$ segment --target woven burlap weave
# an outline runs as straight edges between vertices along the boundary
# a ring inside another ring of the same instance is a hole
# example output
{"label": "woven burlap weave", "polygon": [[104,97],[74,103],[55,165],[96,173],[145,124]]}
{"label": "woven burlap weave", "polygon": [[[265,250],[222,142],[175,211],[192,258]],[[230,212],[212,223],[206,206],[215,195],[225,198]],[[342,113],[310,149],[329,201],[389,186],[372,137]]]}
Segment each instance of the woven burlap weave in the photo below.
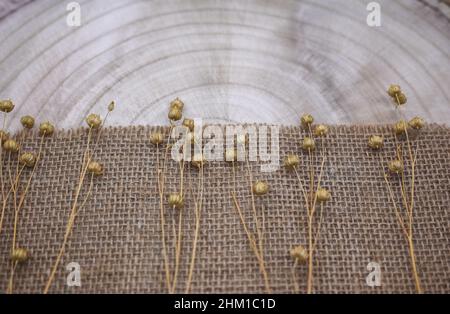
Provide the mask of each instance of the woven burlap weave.
{"label": "woven burlap weave", "polygon": [[[77,217],[74,228],[50,292],[79,293],[165,293],[165,287],[156,170],[157,150],[148,140],[151,127],[108,128],[97,145],[96,158],[104,164],[106,174],[95,179],[92,194]],[[380,126],[333,126],[325,142],[327,159],[325,165],[322,185],[332,190],[332,199],[325,205],[321,236],[318,241],[314,270],[314,293],[411,293],[415,291],[406,242],[397,224],[381,171],[380,154],[386,161],[394,156],[394,144],[388,128]],[[14,293],[41,293],[63,238],[73,199],[87,137],[86,130],[60,132],[45,140],[43,158],[37,170],[19,218],[18,244],[31,252],[31,259],[17,268],[14,278]],[[192,291],[196,293],[251,293],[264,292],[263,280],[230,196],[233,175],[230,163],[212,162],[205,166],[204,202]],[[450,128],[433,125],[424,128],[414,142],[419,145],[417,167],[414,230],[418,269],[425,292],[450,293]],[[271,286],[276,293],[291,293],[295,290],[291,273],[293,262],[288,252],[294,244],[307,244],[306,215],[296,175],[283,169],[269,173],[261,173],[258,163],[252,161],[251,165],[254,178],[268,180],[270,193],[256,201],[258,212],[264,211],[264,249]],[[194,232],[194,209],[192,193],[197,185],[198,171],[189,165],[184,175],[188,191],[185,201],[181,263],[177,292],[184,292]],[[280,133],[280,159],[290,152],[301,156],[300,176],[307,177],[308,157],[301,149],[302,131],[297,127],[282,127]],[[10,269],[9,255],[11,244],[13,212],[11,203],[7,208],[0,244],[0,283],[2,292],[6,290]],[[238,197],[248,221],[252,221],[246,169],[243,164],[237,164],[237,185]],[[368,262],[378,262],[381,267],[381,287],[369,287],[366,282]],[[81,267],[81,287],[68,287],[66,264],[77,261]],[[167,173],[167,192],[175,192],[180,179],[177,164],[170,160]],[[367,148],[367,137],[372,134],[385,134],[386,147],[378,154]],[[306,266],[297,266],[296,277],[302,292],[306,286]],[[172,224],[178,213],[168,208],[166,213],[168,238],[173,239]],[[37,151],[39,136],[27,136],[24,149]],[[174,262],[173,241],[169,240],[171,268]],[[28,171],[20,184],[23,189]],[[317,169],[320,162],[318,158],[313,163]],[[4,160],[4,175],[9,166]],[[87,194],[87,182],[81,195]],[[397,191],[400,185],[393,183]]]}

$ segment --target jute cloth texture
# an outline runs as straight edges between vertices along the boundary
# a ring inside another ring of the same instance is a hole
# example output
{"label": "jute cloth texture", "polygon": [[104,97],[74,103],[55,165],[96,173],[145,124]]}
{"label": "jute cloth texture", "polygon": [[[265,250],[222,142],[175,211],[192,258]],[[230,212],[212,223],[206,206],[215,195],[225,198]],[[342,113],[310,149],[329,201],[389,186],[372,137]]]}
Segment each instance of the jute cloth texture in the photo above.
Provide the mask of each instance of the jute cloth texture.
{"label": "jute cloth texture", "polygon": [[[106,167],[104,175],[94,179],[92,194],[78,215],[63,258],[50,291],[54,293],[166,293],[165,283],[157,176],[157,153],[162,161],[165,144],[158,149],[148,141],[152,127],[105,128],[94,157]],[[389,126],[333,126],[323,142],[327,156],[321,185],[331,191],[332,199],[324,205],[322,230],[315,250],[313,288],[314,293],[415,293],[407,245],[396,220],[382,173],[381,159],[386,161],[395,157],[395,146]],[[37,168],[18,221],[18,246],[25,247],[31,252],[31,259],[17,267],[14,277],[14,293],[41,293],[62,242],[78,180],[82,158],[87,139],[87,129],[60,131],[44,141],[43,157]],[[218,161],[207,163],[204,168],[204,195],[199,239],[191,293],[260,293],[265,291],[263,279],[230,195],[233,187],[232,164]],[[415,186],[414,237],[418,269],[425,293],[450,293],[450,129],[444,126],[428,125],[413,140],[414,146],[419,145]],[[283,169],[261,174],[259,162],[250,162],[253,179],[266,180],[270,187],[269,194],[256,199],[257,212],[263,224],[264,254],[271,287],[275,293],[293,293],[295,279],[303,293],[306,289],[307,266],[299,265],[292,276],[293,261],[288,252],[296,244],[307,245],[306,210],[295,173]],[[186,194],[182,222],[182,247],[177,292],[184,292],[191,253],[195,222],[194,199],[198,182],[198,169],[186,164],[185,177]],[[307,183],[309,162],[308,154],[301,149],[301,140],[306,134],[298,127],[280,127],[280,160],[290,152],[300,155],[299,175]],[[11,265],[9,258],[12,238],[13,208],[11,198],[6,210],[0,245],[0,283],[2,292],[6,291]],[[251,230],[255,230],[250,203],[248,173],[245,163],[236,163],[237,197]],[[170,209],[165,199],[166,235],[171,272],[175,269],[173,225],[178,221],[179,211]],[[169,158],[166,175],[166,194],[179,191],[180,177],[178,164]],[[81,287],[71,287],[66,284],[69,271],[65,266],[71,262],[79,263],[81,270]],[[381,286],[369,287],[365,278],[373,270],[366,267],[371,262],[379,263],[381,272]],[[373,134],[385,135],[385,146],[379,153],[367,148],[368,137]],[[24,141],[24,150],[37,151],[40,139],[37,134],[29,134]],[[10,164],[4,152],[3,159],[3,177],[8,178],[7,169],[15,166],[15,157]],[[321,160],[317,152],[312,164],[318,173]],[[391,179],[396,196],[400,194],[399,180]],[[25,170],[19,187],[23,189],[30,172]],[[86,195],[89,183],[86,179],[80,199]],[[406,178],[409,183],[411,173],[407,170]],[[168,128],[157,128],[166,132]]]}

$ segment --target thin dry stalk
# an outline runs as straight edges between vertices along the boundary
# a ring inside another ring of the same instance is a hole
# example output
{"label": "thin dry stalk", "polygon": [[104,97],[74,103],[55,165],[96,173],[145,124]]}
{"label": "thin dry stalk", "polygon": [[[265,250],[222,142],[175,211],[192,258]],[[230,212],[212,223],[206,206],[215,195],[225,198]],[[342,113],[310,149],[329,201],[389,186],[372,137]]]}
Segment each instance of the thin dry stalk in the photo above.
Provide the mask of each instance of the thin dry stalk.
{"label": "thin dry stalk", "polygon": [[[51,271],[50,275],[45,285],[43,293],[47,294],[50,288],[55,276],[60,263],[65,251],[66,246],[74,224],[77,213],[81,208],[81,206],[77,207],[79,200],[80,195],[86,175],[88,170],[88,166],[92,159],[93,155],[90,151],[90,144],[92,136],[92,127],[89,127],[88,140],[85,151],[84,150],[82,161],[82,165],[79,177],[79,181],[76,190],[73,203],[71,209],[63,240],[54,264]],[[100,128],[99,132],[96,143],[97,143],[99,138],[101,129]],[[91,186],[87,194],[89,197],[91,188]],[[86,202],[82,201],[82,207]],[[94,178],[91,176],[91,180]],[[105,120],[106,123],[106,117]]]}
{"label": "thin dry stalk", "polygon": [[203,194],[204,186],[203,182],[204,178],[204,173],[203,162],[200,165],[200,172],[198,182],[198,189],[197,187],[198,194],[197,198],[195,202],[195,227],[193,244],[190,264],[189,269],[188,276],[185,293],[189,293],[191,286],[192,278],[195,264],[196,254],[197,245],[199,236],[202,207],[203,199]]}
{"label": "thin dry stalk", "polygon": [[[414,247],[413,226],[415,187],[416,166],[417,154],[419,147],[419,142],[414,152],[410,140],[407,127],[404,130],[411,174],[410,187],[409,194],[404,171],[401,172],[399,180],[400,182],[401,203],[397,205],[395,194],[389,181],[388,176],[383,170],[384,179],[388,189],[390,199],[399,225],[407,243],[410,257],[412,273],[414,280],[416,292],[420,294],[423,293],[418,272],[415,251]],[[402,145],[398,140],[395,134],[394,140],[397,158],[404,164],[405,159],[402,152]],[[396,104],[398,109],[400,106],[398,95],[395,95]],[[401,213],[402,205],[404,210],[404,214]],[[398,111],[399,115],[403,118],[402,113]],[[382,157],[380,157],[382,162]]]}
{"label": "thin dry stalk", "polygon": [[231,194],[234,204],[239,216],[245,232],[247,236],[250,243],[250,246],[258,261],[260,271],[263,277],[265,288],[267,293],[271,293],[271,289],[269,281],[269,277],[265,265],[263,250],[263,239],[261,230],[261,226],[259,221],[256,209],[254,194],[252,186],[252,176],[250,167],[248,159],[246,157],[247,169],[247,173],[248,175],[251,194],[251,202],[253,218],[255,223],[256,229],[256,236],[250,231],[248,227],[236,197],[236,179],[235,162],[232,163],[233,171],[233,191]]}
{"label": "thin dry stalk", "polygon": [[[167,248],[165,230],[165,223],[166,225],[164,214],[164,201],[165,179],[165,174],[167,158],[168,153],[170,145],[170,134],[172,130],[173,126],[169,127],[169,134],[167,140],[162,169],[160,169],[159,156],[157,161],[158,173],[158,187],[160,202],[159,201],[160,208],[161,230],[162,235],[163,255],[165,271],[166,283],[168,291],[171,292],[171,279]],[[157,145],[158,153],[159,151],[159,145]]]}

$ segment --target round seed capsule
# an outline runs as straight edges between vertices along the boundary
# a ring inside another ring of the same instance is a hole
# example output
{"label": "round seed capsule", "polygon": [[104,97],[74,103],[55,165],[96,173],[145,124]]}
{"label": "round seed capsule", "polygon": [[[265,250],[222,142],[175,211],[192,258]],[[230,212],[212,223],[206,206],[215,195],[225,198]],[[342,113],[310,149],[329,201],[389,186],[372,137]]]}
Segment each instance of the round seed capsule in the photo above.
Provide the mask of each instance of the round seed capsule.
{"label": "round seed capsule", "polygon": [[192,132],[194,129],[194,120],[192,119],[185,118],[182,123],[182,125],[186,127]]}
{"label": "round seed capsule", "polygon": [[287,155],[284,161],[284,165],[287,169],[292,170],[296,167],[298,166],[300,161],[298,156],[293,154],[288,154],[290,155]]}
{"label": "round seed capsule", "polygon": [[181,119],[182,115],[182,111],[176,108],[171,108],[173,109],[170,109],[168,116],[169,119],[173,121],[177,121]]}
{"label": "round seed capsule", "polygon": [[323,188],[319,188],[317,191],[317,201],[320,202],[324,202],[328,201],[331,197],[331,195],[329,191]]}
{"label": "round seed capsule", "polygon": [[402,161],[398,160],[393,160],[388,163],[388,168],[391,172],[395,174],[399,174],[403,172],[404,167]]}
{"label": "round seed capsule", "polygon": [[89,114],[86,119],[86,122],[90,128],[94,129],[98,129],[102,124],[102,121],[100,116],[96,114]]}
{"label": "round seed capsule", "polygon": [[24,128],[30,129],[33,128],[35,121],[36,120],[32,117],[28,115],[27,116],[23,116],[20,121]]}
{"label": "round seed capsule", "polygon": [[49,136],[53,134],[54,132],[54,126],[49,122],[45,122],[41,124],[39,128],[39,134],[42,136]]}
{"label": "round seed capsule", "polygon": [[405,94],[403,93],[399,93],[396,97],[395,101],[399,103],[397,104],[401,105],[405,104],[407,102],[407,98]]}
{"label": "round seed capsule", "polygon": [[99,176],[103,174],[103,166],[98,162],[94,161],[90,161],[88,165],[87,171],[97,176]]}
{"label": "round seed capsule", "polygon": [[410,127],[417,130],[421,129],[425,125],[425,121],[422,118],[418,117],[414,117],[414,118],[410,120],[408,124],[409,124]]}
{"label": "round seed capsule", "polygon": [[10,100],[3,100],[1,101],[0,102],[0,111],[8,113],[12,111],[14,108],[15,107],[12,101]]}
{"label": "round seed capsule", "polygon": [[259,180],[254,183],[252,188],[254,193],[255,194],[259,196],[267,194],[269,188],[268,184],[264,181],[259,181]]}
{"label": "round seed capsule", "polygon": [[154,132],[150,134],[150,142],[155,145],[158,145],[162,143],[163,141],[163,136],[161,132]]}
{"label": "round seed capsule", "polygon": [[324,125],[320,124],[322,125],[317,125],[314,130],[314,134],[319,137],[323,137],[327,135],[328,133],[328,127]]}
{"label": "round seed capsule", "polygon": [[11,256],[11,261],[21,263],[27,261],[29,258],[29,252],[24,248],[16,248],[12,251]]}
{"label": "round seed capsule", "polygon": [[373,149],[379,149],[383,147],[383,141],[384,143],[383,137],[377,135],[373,135],[369,137],[368,146]]}
{"label": "round seed capsule", "polygon": [[301,118],[301,125],[304,127],[308,127],[313,123],[314,119],[312,115],[308,114],[304,114]]}
{"label": "round seed capsule", "polygon": [[308,252],[303,246],[299,245],[290,250],[290,254],[293,259],[296,260],[301,263],[306,263],[308,260]]}
{"label": "round seed capsule", "polygon": [[168,202],[170,206],[179,209],[181,209],[184,205],[183,199],[181,195],[177,193],[171,193],[168,198]]}
{"label": "round seed capsule", "polygon": [[391,84],[389,87],[387,92],[389,96],[394,97],[397,95],[401,93],[401,88],[400,86],[395,84]]}
{"label": "round seed capsule", "polygon": [[8,152],[14,153],[18,152],[19,148],[19,146],[17,142],[13,139],[7,139],[3,145],[3,149]]}
{"label": "round seed capsule", "polygon": [[303,141],[302,148],[305,150],[311,150],[311,151],[315,149],[315,142],[312,138],[308,137],[305,137]]}
{"label": "round seed capsule", "polygon": [[170,104],[170,109],[177,109],[181,111],[183,110],[184,104],[179,98],[177,98],[173,100]]}
{"label": "round seed capsule", "polygon": [[22,154],[19,159],[19,162],[23,165],[30,168],[34,166],[36,162],[36,155],[30,152],[26,152]]}
{"label": "round seed capsule", "polygon": [[397,135],[401,135],[405,133],[407,129],[408,125],[404,120],[399,120],[394,126],[394,133]]}

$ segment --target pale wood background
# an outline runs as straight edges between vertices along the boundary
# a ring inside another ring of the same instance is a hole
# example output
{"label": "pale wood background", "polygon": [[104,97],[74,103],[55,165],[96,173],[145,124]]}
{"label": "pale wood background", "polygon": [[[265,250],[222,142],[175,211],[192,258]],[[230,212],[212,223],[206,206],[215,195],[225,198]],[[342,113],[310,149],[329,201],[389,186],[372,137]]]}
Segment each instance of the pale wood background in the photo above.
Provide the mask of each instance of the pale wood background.
{"label": "pale wood background", "polygon": [[77,29],[66,26],[66,1],[50,0],[2,0],[0,7],[0,97],[13,99],[17,107],[8,126],[17,130],[19,117],[30,113],[40,120],[51,120],[61,128],[78,127],[87,113],[92,111],[102,113],[111,99],[118,102],[117,110],[110,120],[112,125],[166,124],[167,103],[175,97],[180,96],[186,103],[185,115],[192,117],[202,117],[209,122],[261,122],[297,124],[299,115],[307,111],[326,123],[381,123],[395,120],[385,89],[390,82],[399,83],[408,95],[407,116],[420,115],[432,122],[448,123],[450,116],[450,7],[442,1],[434,0],[377,1],[381,4],[381,27],[368,27],[366,23],[368,1],[357,0],[315,1],[270,1],[136,0],[79,0],[83,22]]}

